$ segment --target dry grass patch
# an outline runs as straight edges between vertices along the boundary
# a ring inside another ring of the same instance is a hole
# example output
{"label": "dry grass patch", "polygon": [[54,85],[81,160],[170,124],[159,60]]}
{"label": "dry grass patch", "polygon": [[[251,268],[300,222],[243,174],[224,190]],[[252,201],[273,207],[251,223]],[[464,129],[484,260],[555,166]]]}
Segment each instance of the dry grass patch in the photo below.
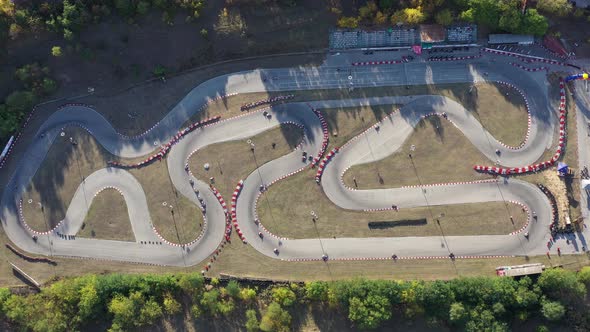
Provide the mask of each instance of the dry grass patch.
{"label": "dry grass patch", "polygon": [[[491,176],[474,172],[473,168],[474,164],[492,164],[489,160],[475,148],[467,138],[455,127],[447,121],[442,121],[438,118],[430,118],[420,122],[412,134],[398,151],[383,159],[373,163],[353,166],[344,174],[344,182],[351,187],[355,187],[353,179],[355,178],[359,189],[388,188],[413,185],[477,180],[491,178]],[[413,144],[416,149],[411,152],[412,158],[408,155]],[[381,182],[379,176],[384,180]]]}
{"label": "dry grass patch", "polygon": [[501,84],[496,84],[484,83],[475,85],[471,92],[473,95],[474,103],[473,108],[466,107],[473,112],[483,126],[499,141],[510,146],[518,146],[525,140],[528,124],[528,115],[524,98],[512,87]]}
{"label": "dry grass patch", "polygon": [[[484,83],[475,85],[464,83],[454,84],[426,85],[411,86],[407,90],[405,86],[378,87],[370,88],[356,88],[351,91],[347,89],[324,89],[293,91],[267,92],[241,94],[213,102],[203,112],[193,115],[188,122],[192,122],[208,117],[220,115],[226,118],[241,114],[240,108],[244,103],[265,99],[276,96],[292,94],[296,97],[290,101],[297,102],[319,100],[333,100],[375,97],[421,95],[432,94],[446,96],[459,102],[475,114],[492,135],[506,144],[513,145],[519,145],[525,137],[527,126],[527,115],[523,98],[513,89],[504,85],[493,83]],[[332,129],[341,131],[332,121]],[[373,107],[376,113],[380,107]],[[328,115],[327,120],[334,120]],[[377,117],[384,115],[376,114]]]}
{"label": "dry grass patch", "polygon": [[[321,188],[313,180],[313,169],[295,175],[272,186],[260,200],[258,206],[258,213],[261,221],[269,231],[281,237],[294,238],[337,237],[386,237],[409,236],[440,236],[443,231],[445,235],[472,235],[507,234],[521,228],[526,222],[526,215],[519,206],[511,203],[495,202],[476,204],[463,204],[406,209],[402,209],[398,212],[389,211],[369,212],[345,210],[336,206],[326,197]],[[319,217],[316,223],[312,222],[310,213],[313,209]],[[512,215],[514,223],[509,219]],[[440,226],[435,220],[440,220]]]}
{"label": "dry grass patch", "polygon": [[[83,129],[76,127],[68,127],[64,131],[67,135],[57,137],[23,197],[23,213],[28,224],[37,231],[44,231],[52,228],[64,218],[68,206],[75,192],[83,179],[98,170],[106,167],[107,161],[119,159],[108,152],[89,134]],[[189,242],[200,234],[203,219],[200,210],[186,198],[176,192],[169,177],[166,162],[161,161],[140,169],[129,170],[139,181],[145,192],[153,223],[165,238],[171,241]],[[110,210],[104,209],[99,217],[105,220],[110,220],[114,218],[128,218],[128,212],[115,208]],[[170,206],[174,208],[174,219],[171,212]],[[70,136],[77,145],[70,142]],[[169,203],[165,208],[163,202]]]}
{"label": "dry grass patch", "polygon": [[[285,124],[246,139],[215,144],[206,147],[193,154],[189,161],[190,169],[196,177],[208,183],[210,177],[215,177],[215,187],[227,198],[231,196],[239,180],[244,179],[260,166],[289,153],[300,143],[303,137],[303,129],[291,124]],[[255,144],[255,149],[252,153],[248,140]],[[209,163],[210,167],[208,171],[204,169],[204,163]]]}
{"label": "dry grass patch", "polygon": [[188,199],[178,192],[174,186],[169,176],[168,167],[166,161],[162,160],[153,163],[146,167],[129,170],[131,174],[135,176],[141,184],[144,190],[149,210],[153,225],[166,240],[177,243],[187,243],[198,237],[202,230],[203,217],[200,209]]}
{"label": "dry grass patch", "polygon": [[128,210],[124,198],[119,192],[114,189],[109,188],[104,190],[98,195],[93,200],[80,231],[76,235],[80,237],[93,238],[109,240],[131,241],[135,241],[135,237],[133,233],[130,221],[128,217]]}
{"label": "dry grass patch", "polygon": [[562,266],[569,269],[576,270],[590,262],[586,255],[572,255],[552,256],[551,260],[545,256],[486,259],[459,259],[454,262],[449,259],[435,260],[399,260],[395,262],[391,260],[375,261],[338,261],[330,260],[326,263],[320,261],[314,262],[292,262],[275,259],[262,255],[250,246],[244,245],[236,238],[231,245],[226,247],[213,264],[207,276],[218,276],[222,273],[228,275],[285,280],[331,280],[357,278],[388,279],[410,280],[417,279],[431,280],[436,279],[449,279],[464,276],[494,276],[496,267],[506,265],[514,265],[540,262],[548,267],[555,266]]}
{"label": "dry grass patch", "polygon": [[[57,136],[46,156],[23,196],[23,211],[26,222],[36,231],[45,231],[51,229],[64,218],[69,204],[75,192],[84,179],[95,171],[105,167],[109,153],[100,146],[93,137],[84,130],[78,127],[69,127],[64,130],[65,136]],[[70,136],[77,145],[70,143]]]}

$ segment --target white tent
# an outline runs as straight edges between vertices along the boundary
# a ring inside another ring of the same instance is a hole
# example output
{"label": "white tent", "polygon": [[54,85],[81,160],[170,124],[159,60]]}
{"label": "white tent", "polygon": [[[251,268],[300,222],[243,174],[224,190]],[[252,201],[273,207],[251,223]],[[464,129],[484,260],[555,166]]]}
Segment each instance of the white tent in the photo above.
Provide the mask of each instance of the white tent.
{"label": "white tent", "polygon": [[588,191],[590,191],[590,180],[585,179],[581,181],[581,184],[582,188]]}

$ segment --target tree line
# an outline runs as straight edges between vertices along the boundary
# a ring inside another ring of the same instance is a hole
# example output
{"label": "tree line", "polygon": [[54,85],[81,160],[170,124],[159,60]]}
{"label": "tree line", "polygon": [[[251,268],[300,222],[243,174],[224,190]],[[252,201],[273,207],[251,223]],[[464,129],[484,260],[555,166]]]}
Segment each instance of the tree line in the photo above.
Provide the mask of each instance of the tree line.
{"label": "tree line", "polygon": [[492,277],[459,278],[447,281],[394,281],[358,279],[332,282],[316,281],[301,283],[279,284],[268,283],[256,285],[248,282],[224,281],[214,278],[207,280],[197,273],[153,275],[91,275],[61,280],[41,289],[39,293],[24,295],[12,294],[8,288],[0,289],[0,313],[10,326],[16,329],[36,331],[81,331],[90,326],[109,326],[109,331],[125,331],[159,323],[164,319],[188,312],[194,320],[227,321],[251,331],[290,331],[293,327],[293,316],[311,309],[345,316],[351,325],[361,330],[372,330],[394,321],[424,319],[431,327],[442,326],[468,331],[508,331],[513,324],[533,319],[538,322],[537,331],[546,331],[551,324],[567,324],[575,330],[586,331],[590,328],[590,316],[585,298],[590,281],[590,267],[585,267],[578,273],[562,269],[549,269],[536,279],[525,277],[519,279]]}
{"label": "tree line", "polygon": [[52,77],[49,68],[38,63],[31,63],[18,68],[13,74],[21,86],[8,95],[0,105],[0,142],[4,142],[18,129],[24,118],[41,97],[53,94],[57,88],[57,83]]}
{"label": "tree line", "polygon": [[427,22],[435,22],[445,26],[460,22],[471,22],[487,27],[492,31],[522,34],[530,34],[541,36],[545,34],[549,26],[547,18],[537,10],[550,15],[562,17],[568,15],[573,12],[571,3],[566,0],[538,0],[534,9],[530,3],[523,14],[523,0],[409,0],[405,1],[383,0],[369,1],[363,6],[358,9],[358,16],[341,17],[338,22],[340,27],[349,28],[356,28],[361,25],[388,25],[403,24],[414,25]]}
{"label": "tree line", "polygon": [[163,21],[171,24],[176,13],[182,10],[187,13],[187,20],[199,18],[205,5],[204,0],[75,0],[53,1],[22,1],[0,0],[0,38],[16,38],[21,34],[28,32],[53,31],[63,34],[64,38],[69,41],[73,40],[81,29],[89,24],[96,23],[114,14],[126,19],[128,23],[132,23],[139,18],[144,16],[152,9],[157,9],[161,11]]}

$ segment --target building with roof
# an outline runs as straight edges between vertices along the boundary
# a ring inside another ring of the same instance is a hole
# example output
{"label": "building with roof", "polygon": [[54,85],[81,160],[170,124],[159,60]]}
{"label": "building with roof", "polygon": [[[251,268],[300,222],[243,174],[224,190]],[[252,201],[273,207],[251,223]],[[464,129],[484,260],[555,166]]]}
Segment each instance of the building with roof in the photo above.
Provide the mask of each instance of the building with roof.
{"label": "building with roof", "polygon": [[503,34],[489,34],[488,45],[496,45],[500,44],[509,45],[532,45],[534,42],[534,36],[530,35]]}

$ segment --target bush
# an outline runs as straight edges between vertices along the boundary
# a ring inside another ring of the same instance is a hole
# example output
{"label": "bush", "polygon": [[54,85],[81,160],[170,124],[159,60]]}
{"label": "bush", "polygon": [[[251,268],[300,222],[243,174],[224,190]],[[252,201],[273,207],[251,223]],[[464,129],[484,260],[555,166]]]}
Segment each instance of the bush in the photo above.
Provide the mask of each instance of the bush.
{"label": "bush", "polygon": [[358,28],[359,23],[360,19],[355,17],[343,17],[338,20],[338,26],[342,28],[347,28],[354,29]]}
{"label": "bush", "polygon": [[284,287],[277,287],[272,290],[272,296],[273,300],[283,306],[290,306],[294,304],[296,300],[296,295],[291,289]]}
{"label": "bush", "polygon": [[543,302],[541,311],[543,315],[547,320],[552,321],[559,321],[565,314],[565,309],[563,305],[561,303],[557,302],[550,301],[546,301],[544,302]]}
{"label": "bush", "polygon": [[163,302],[164,310],[168,315],[174,315],[180,313],[182,308],[180,304],[170,293],[166,293],[165,297]]}
{"label": "bush", "polygon": [[243,288],[240,292],[240,297],[243,301],[251,303],[252,302],[256,299],[256,295],[257,295],[255,290],[250,288]]}
{"label": "bush", "polygon": [[453,17],[452,12],[448,9],[444,9],[435,14],[435,22],[441,25],[447,26],[453,23]]}
{"label": "bush", "polygon": [[241,290],[239,285],[236,280],[231,280],[226,287],[227,294],[231,297],[234,298],[238,298],[240,294]]}
{"label": "bush", "polygon": [[52,55],[55,57],[61,57],[63,55],[62,52],[62,48],[59,46],[53,46],[51,50]]}
{"label": "bush", "polygon": [[251,309],[246,311],[246,320],[247,318],[245,325],[247,331],[250,332],[254,332],[259,330],[259,323],[256,312],[256,311]]}
{"label": "bush", "polygon": [[207,38],[208,36],[208,30],[204,28],[200,30],[200,34],[203,38]]}
{"label": "bush", "polygon": [[[161,65],[157,65],[154,69],[153,72],[154,76],[162,78],[166,76],[167,72],[167,68]],[[214,280],[216,280],[216,278],[214,278],[211,280],[211,284],[214,285],[218,284],[218,280],[217,279],[217,283],[214,284]]]}
{"label": "bush", "polygon": [[262,318],[260,325],[260,330],[267,332],[275,331],[279,332],[288,331],[290,330],[291,316],[286,310],[282,309],[280,305],[276,302],[272,302],[268,307],[265,313]]}
{"label": "bush", "polygon": [[391,318],[391,305],[386,297],[378,295],[370,295],[362,300],[355,297],[350,300],[349,313],[348,318],[362,329],[374,329],[380,326],[381,323]]}

